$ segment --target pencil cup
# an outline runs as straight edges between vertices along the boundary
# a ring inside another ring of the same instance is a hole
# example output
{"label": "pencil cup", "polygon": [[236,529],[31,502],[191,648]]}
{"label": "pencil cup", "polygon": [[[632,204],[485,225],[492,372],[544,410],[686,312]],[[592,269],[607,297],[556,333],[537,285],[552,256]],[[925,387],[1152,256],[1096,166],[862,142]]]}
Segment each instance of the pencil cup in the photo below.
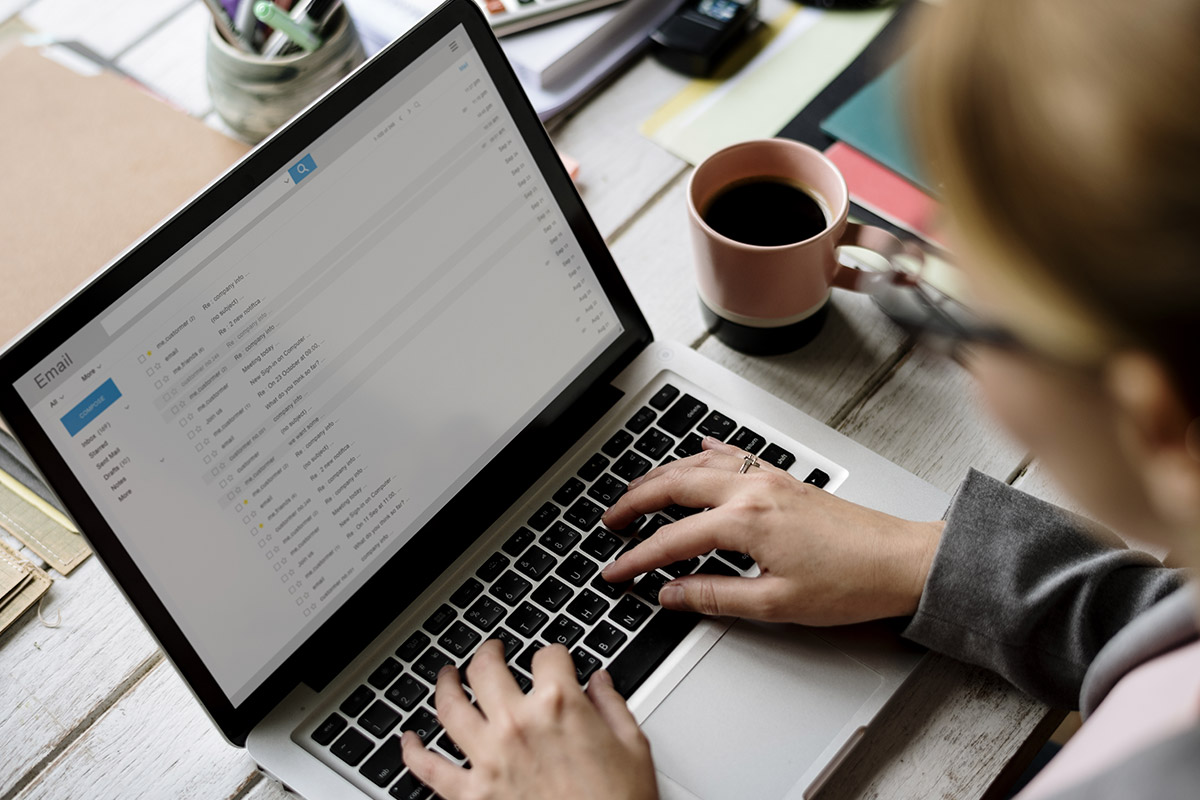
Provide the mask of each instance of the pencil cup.
{"label": "pencil cup", "polygon": [[239,135],[252,142],[260,141],[322,94],[364,61],[365,55],[351,18],[343,7],[338,9],[327,25],[328,33],[322,46],[312,52],[301,52],[282,57],[267,58],[244,52],[226,42],[213,25],[209,27],[206,70],[209,92],[217,113]]}

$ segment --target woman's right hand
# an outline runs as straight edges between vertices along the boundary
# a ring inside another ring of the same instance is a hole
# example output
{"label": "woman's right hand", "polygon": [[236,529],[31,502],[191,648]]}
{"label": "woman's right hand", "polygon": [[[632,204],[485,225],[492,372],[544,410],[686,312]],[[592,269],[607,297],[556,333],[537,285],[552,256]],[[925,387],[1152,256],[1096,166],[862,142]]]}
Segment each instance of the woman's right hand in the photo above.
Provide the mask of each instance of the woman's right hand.
{"label": "woman's right hand", "polygon": [[760,575],[753,578],[700,575],[684,576],[665,585],[658,596],[663,607],[704,613],[813,625],[837,625],[915,613],[941,533],[943,522],[911,522],[854,504],[800,481],[782,470],[766,466],[738,474],[746,452],[708,437],[700,454],[657,468],[635,482],[604,516],[604,524],[619,531],[638,517],[672,505],[710,509],[667,525],[604,570],[604,578],[617,584],[647,571],[720,548],[749,554],[759,565]]}

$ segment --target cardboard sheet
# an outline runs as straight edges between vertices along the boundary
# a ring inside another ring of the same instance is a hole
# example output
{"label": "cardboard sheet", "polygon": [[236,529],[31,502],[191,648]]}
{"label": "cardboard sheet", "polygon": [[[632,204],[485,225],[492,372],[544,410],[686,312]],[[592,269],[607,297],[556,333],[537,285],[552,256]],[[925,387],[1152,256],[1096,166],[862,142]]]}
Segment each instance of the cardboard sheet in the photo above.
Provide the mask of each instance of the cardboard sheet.
{"label": "cardboard sheet", "polygon": [[0,56],[0,105],[7,121],[0,128],[0,152],[6,153],[4,178],[0,185],[0,237],[5,250],[0,288],[0,342],[9,340],[224,170],[247,150],[247,145],[225,137],[112,74],[83,77],[27,48],[16,48]]}

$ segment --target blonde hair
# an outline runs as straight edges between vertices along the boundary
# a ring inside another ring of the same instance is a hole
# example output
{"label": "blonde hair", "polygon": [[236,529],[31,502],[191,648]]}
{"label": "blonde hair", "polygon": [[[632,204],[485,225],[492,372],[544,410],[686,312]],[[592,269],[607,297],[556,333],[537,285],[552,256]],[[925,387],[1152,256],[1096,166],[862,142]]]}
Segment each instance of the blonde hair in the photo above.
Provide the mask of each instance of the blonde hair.
{"label": "blonde hair", "polygon": [[1057,317],[1061,331],[1071,332],[1060,348],[1096,358],[1124,345],[1147,349],[1166,363],[1195,411],[1200,412],[1200,366],[1194,348],[1200,340],[1200,0],[948,0],[923,20],[914,56],[916,137],[964,237],[993,256],[1034,301]]}

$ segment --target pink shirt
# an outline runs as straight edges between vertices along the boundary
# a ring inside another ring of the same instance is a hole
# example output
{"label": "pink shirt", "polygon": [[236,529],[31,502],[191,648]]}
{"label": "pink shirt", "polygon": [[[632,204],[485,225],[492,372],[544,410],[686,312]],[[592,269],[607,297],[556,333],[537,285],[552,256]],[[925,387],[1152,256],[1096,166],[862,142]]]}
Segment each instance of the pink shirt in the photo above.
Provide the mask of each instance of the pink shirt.
{"label": "pink shirt", "polygon": [[1075,785],[1128,758],[1136,752],[1184,731],[1200,722],[1200,641],[1147,662],[1135,669],[1119,681],[1078,732],[1018,796],[1016,800],[1040,800]]}

